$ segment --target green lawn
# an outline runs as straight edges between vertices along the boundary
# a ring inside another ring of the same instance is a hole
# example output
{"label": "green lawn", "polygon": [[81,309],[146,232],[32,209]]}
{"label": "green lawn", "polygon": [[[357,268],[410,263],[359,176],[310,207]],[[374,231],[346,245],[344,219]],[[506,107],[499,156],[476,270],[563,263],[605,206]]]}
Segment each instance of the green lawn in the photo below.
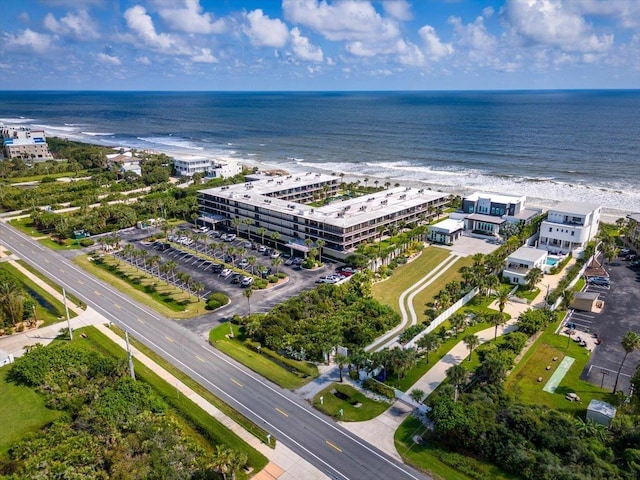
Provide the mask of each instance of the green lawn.
{"label": "green lawn", "polygon": [[[183,395],[178,394],[174,386],[166,382],[145,366],[134,359],[136,377],[153,387],[156,392],[170,407],[172,412],[182,421],[183,426],[192,430],[188,434],[194,436],[206,449],[213,450],[212,444],[225,444],[233,449],[245,452],[248,456],[250,465],[257,471],[261,470],[268,462],[267,458],[251,447],[247,443],[194,403]],[[84,343],[113,357],[125,360],[127,355],[125,350],[115,344],[93,327],[88,327],[78,331],[77,341]],[[246,474],[241,471],[237,473],[239,478],[247,478]],[[83,331],[86,335],[82,336]]]}
{"label": "green lawn", "polygon": [[[56,283],[51,279],[41,272],[29,264],[22,260],[17,260],[17,263],[24,268],[61,294],[63,289]],[[77,297],[70,292],[66,292],[67,299],[71,302],[80,307],[84,309],[87,307]]]}
{"label": "green lawn", "polygon": [[[396,431],[394,437],[396,449],[405,462],[439,480],[469,480],[475,479],[500,480],[506,480],[511,478],[492,465],[481,462],[468,457],[439,450],[436,445],[427,443],[417,444],[413,441],[414,436],[423,434],[427,428],[416,418],[409,416]],[[453,466],[466,470],[473,471],[474,475],[470,476],[463,473]]]}
{"label": "green lawn", "polygon": [[[0,270],[4,271],[20,282],[25,289],[32,297],[36,303],[36,315],[37,319],[44,322],[43,326],[49,325],[60,321],[60,317],[66,317],[64,305],[50,294],[28,278],[8,262],[0,262]],[[71,310],[68,311],[71,318],[78,316]]]}
{"label": "green lawn", "polygon": [[[592,398],[609,402],[613,401],[612,393],[580,379],[582,373],[589,359],[589,352],[572,341],[567,342],[567,337],[554,334],[557,323],[549,327],[533,345],[514,369],[505,383],[505,389],[513,393],[518,401],[528,404],[541,404],[557,410],[572,414],[586,415],[587,406]],[[575,361],[553,395],[542,390],[548,380],[565,356],[573,357]],[[575,392],[581,397],[581,402],[571,402],[565,399],[565,395],[570,392]],[[543,377],[542,383],[537,381],[538,377]],[[551,366],[551,370],[546,370],[546,366]],[[553,361],[554,356],[557,360]]]}
{"label": "green lawn", "polygon": [[44,235],[36,230],[35,225],[30,217],[26,217],[22,218],[18,218],[10,220],[9,224],[27,235],[36,237]]}
{"label": "green lawn", "polygon": [[523,298],[527,300],[529,304],[535,299],[540,292],[539,288],[530,289],[526,289],[523,287],[524,288],[519,288],[516,293],[516,296]]}
{"label": "green lawn", "polygon": [[[46,177],[52,178],[56,178],[69,177],[74,178],[76,177],[76,173],[72,171],[66,171],[68,172],[55,173],[40,175],[29,176],[19,177],[15,177],[7,179],[10,183],[19,183],[26,182],[39,181]],[[86,169],[79,171],[77,177],[87,176],[90,174],[89,170]]]}
{"label": "green lawn", "polygon": [[116,259],[106,255],[98,262],[91,260],[85,255],[75,257],[73,261],[85,270],[108,283],[125,294],[155,310],[162,315],[172,318],[179,319],[191,318],[206,313],[205,302],[201,300],[195,301],[195,297],[154,277],[139,270],[123,261],[119,263]]}
{"label": "green lawn", "polygon": [[393,308],[396,312],[400,313],[398,301],[401,294],[416,283],[446,258],[450,253],[449,251],[441,248],[431,246],[424,249],[419,257],[412,261],[395,269],[391,277],[372,286],[372,293],[374,298],[380,302]]}
{"label": "green lawn", "polygon": [[71,250],[83,248],[82,247],[77,240],[71,239],[66,239],[61,243],[54,241],[50,238],[45,238],[40,240],[39,239],[39,243],[53,250]]}
{"label": "green lawn", "polygon": [[[356,422],[369,420],[378,416],[388,409],[391,405],[388,403],[375,401],[369,398],[353,387],[347,384],[333,383],[314,396],[313,403],[314,407],[330,416],[342,421]],[[338,398],[333,392],[335,390],[349,398],[342,399]],[[343,409],[343,416],[339,415],[339,409]],[[323,397],[323,404],[320,403],[320,397]]]}
{"label": "green lawn", "polygon": [[0,369],[0,415],[2,419],[2,428],[0,428],[0,458],[4,457],[12,445],[27,433],[37,431],[60,416],[61,412],[49,409],[45,405],[44,398],[29,387],[17,385],[7,380],[7,376],[11,367],[7,366]]}
{"label": "green lawn", "polygon": [[463,266],[471,266],[473,262],[472,257],[465,257],[458,260],[452,265],[440,276],[431,284],[417,294],[413,300],[413,305],[418,317],[418,321],[421,322],[429,320],[425,312],[427,305],[432,302],[434,298],[444,287],[448,283],[455,280],[461,281],[462,278],[459,271]]}
{"label": "green lawn", "polygon": [[[284,359],[273,352],[269,355],[257,352],[249,348],[243,343],[245,339],[241,334],[239,325],[225,324],[210,331],[209,340],[212,345],[252,370],[284,388],[294,390],[304,385],[318,375],[317,368],[308,362],[299,362],[289,359]],[[233,332],[233,338],[228,338],[231,328]],[[297,368],[292,367],[299,363]],[[311,371],[314,375],[308,375]]]}
{"label": "green lawn", "polygon": [[[133,337],[128,338],[132,345],[137,349],[194,391],[210,403],[216,407],[257,438],[263,441],[267,437],[268,432],[228,405],[186,374],[177,368]],[[125,338],[124,332],[116,326],[112,325],[111,330],[122,338]],[[275,448],[276,440],[272,435],[270,446]]]}

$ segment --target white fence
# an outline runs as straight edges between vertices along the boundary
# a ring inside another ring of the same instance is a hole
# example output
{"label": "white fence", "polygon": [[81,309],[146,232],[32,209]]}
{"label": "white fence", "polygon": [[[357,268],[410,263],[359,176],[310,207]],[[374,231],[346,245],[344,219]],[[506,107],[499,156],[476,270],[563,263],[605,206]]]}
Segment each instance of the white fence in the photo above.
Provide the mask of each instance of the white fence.
{"label": "white fence", "polygon": [[476,287],[433,320],[426,329],[421,332],[408,342],[405,344],[404,348],[415,348],[418,340],[422,337],[430,333],[450,317],[460,308],[466,304],[479,293],[479,289]]}

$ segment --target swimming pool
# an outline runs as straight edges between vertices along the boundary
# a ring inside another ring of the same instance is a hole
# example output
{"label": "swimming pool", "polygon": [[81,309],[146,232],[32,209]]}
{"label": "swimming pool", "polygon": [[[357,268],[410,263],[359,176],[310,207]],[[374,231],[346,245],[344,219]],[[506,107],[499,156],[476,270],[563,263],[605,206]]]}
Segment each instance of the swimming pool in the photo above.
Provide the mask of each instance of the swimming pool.
{"label": "swimming pool", "polygon": [[555,257],[547,257],[546,262],[547,265],[551,266],[555,266],[560,260],[559,258]]}

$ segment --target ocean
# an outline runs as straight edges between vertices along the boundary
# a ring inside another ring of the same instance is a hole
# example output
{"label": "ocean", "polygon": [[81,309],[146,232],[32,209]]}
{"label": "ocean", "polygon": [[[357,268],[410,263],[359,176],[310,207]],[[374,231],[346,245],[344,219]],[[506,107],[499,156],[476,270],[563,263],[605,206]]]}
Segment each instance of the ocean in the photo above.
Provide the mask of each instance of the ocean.
{"label": "ocean", "polygon": [[103,145],[158,150],[174,156],[200,156],[237,159],[246,164],[298,172],[312,170],[370,178],[370,183],[412,183],[452,193],[486,191],[527,196],[532,204],[549,205],[562,200],[582,201],[621,211],[640,211],[640,91],[514,91],[502,92],[225,93],[195,92],[0,92],[0,122],[44,127],[46,134]]}

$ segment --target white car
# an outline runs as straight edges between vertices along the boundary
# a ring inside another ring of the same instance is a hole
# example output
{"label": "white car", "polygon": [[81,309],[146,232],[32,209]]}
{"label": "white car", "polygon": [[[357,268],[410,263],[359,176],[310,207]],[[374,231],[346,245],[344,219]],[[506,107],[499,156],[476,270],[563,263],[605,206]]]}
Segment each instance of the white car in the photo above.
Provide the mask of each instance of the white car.
{"label": "white car", "polygon": [[222,239],[227,242],[231,242],[237,238],[238,237],[234,234],[228,234],[227,233],[226,238]]}
{"label": "white car", "polygon": [[274,250],[271,254],[270,257],[271,259],[275,259],[279,257],[280,257],[280,253],[279,252]]}
{"label": "white car", "polygon": [[267,247],[263,245],[260,245],[257,250],[260,253],[264,253],[267,249]]}
{"label": "white car", "polygon": [[253,284],[254,279],[253,278],[253,277],[248,276],[244,276],[241,281],[241,286],[243,287],[247,287]]}
{"label": "white car", "polygon": [[220,277],[225,278],[229,277],[232,273],[232,270],[227,268],[224,268],[220,273]]}

